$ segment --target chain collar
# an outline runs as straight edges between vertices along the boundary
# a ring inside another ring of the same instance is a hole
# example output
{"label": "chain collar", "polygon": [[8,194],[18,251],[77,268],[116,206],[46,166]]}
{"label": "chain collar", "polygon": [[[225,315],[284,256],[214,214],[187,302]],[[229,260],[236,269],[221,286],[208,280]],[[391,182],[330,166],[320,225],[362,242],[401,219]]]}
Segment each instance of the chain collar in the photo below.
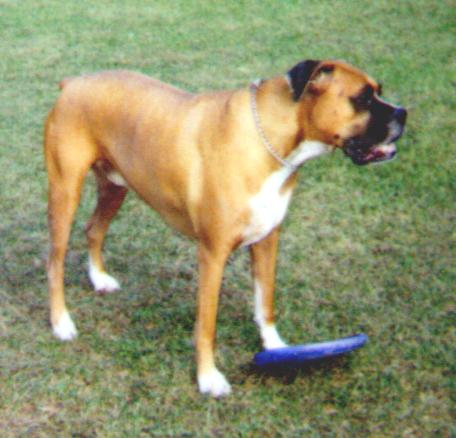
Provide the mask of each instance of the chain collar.
{"label": "chain collar", "polygon": [[283,166],[289,169],[294,172],[299,168],[293,164],[289,161],[282,157],[280,155],[275,149],[269,141],[262,127],[260,119],[257,108],[256,99],[256,95],[258,88],[258,84],[252,83],[249,88],[250,94],[250,100],[252,113],[255,126],[262,141],[268,152]]}

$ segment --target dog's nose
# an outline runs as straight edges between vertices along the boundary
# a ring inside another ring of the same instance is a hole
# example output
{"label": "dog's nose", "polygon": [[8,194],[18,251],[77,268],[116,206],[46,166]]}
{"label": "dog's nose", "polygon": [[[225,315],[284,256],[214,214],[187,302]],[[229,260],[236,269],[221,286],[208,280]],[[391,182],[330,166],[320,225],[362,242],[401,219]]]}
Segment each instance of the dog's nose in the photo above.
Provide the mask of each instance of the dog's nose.
{"label": "dog's nose", "polygon": [[405,125],[406,120],[407,116],[407,111],[403,108],[399,107],[395,109],[393,115],[393,120],[396,120],[399,124],[404,125]]}

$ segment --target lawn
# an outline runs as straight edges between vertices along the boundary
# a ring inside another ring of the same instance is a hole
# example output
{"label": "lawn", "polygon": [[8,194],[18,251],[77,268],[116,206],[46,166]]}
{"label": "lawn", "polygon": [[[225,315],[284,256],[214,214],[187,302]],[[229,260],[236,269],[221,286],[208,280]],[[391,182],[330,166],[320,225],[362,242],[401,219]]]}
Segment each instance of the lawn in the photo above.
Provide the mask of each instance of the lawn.
{"label": "lawn", "polygon": [[[451,401],[454,396],[454,375],[456,259],[455,41],[456,5],[452,0],[304,1],[117,1],[0,0],[0,170],[0,435],[6,437],[184,436],[447,437],[456,435]],[[124,286],[119,294],[101,297],[94,294],[87,279],[84,225],[96,201],[93,176],[89,176],[74,226],[66,267],[66,300],[81,334],[74,343],[62,343],[53,338],[49,327],[45,267],[47,251],[46,178],[41,148],[43,119],[58,94],[58,82],[65,76],[112,68],[137,70],[192,91],[243,87],[256,78],[280,74],[305,58],[341,58],[355,64],[383,82],[385,98],[409,108],[409,119],[396,161],[386,165],[357,167],[339,153],[306,164],[300,171],[300,182],[283,228],[277,283],[277,303],[280,331],[290,343],[320,341],[363,331],[371,337],[367,346],[343,359],[282,375],[261,374],[249,364],[261,344],[252,319],[252,294],[246,250],[232,256],[224,280],[218,326],[218,363],[233,385],[233,395],[220,401],[203,397],[196,392],[193,340],[196,276],[195,246],[165,226],[161,219],[131,193],[109,232],[105,252],[109,269]]]}

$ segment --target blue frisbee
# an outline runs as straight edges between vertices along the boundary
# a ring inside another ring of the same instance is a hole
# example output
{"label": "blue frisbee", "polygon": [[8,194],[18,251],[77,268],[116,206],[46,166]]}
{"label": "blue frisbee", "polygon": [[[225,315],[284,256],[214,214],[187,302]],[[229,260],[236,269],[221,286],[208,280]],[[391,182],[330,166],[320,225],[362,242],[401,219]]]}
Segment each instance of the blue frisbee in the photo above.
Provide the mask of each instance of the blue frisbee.
{"label": "blue frisbee", "polygon": [[330,341],[318,343],[305,344],[265,350],[254,355],[254,363],[258,366],[276,366],[280,365],[289,366],[298,366],[307,362],[329,358],[341,355],[350,352],[363,346],[368,339],[367,335],[362,333],[352,336]]}

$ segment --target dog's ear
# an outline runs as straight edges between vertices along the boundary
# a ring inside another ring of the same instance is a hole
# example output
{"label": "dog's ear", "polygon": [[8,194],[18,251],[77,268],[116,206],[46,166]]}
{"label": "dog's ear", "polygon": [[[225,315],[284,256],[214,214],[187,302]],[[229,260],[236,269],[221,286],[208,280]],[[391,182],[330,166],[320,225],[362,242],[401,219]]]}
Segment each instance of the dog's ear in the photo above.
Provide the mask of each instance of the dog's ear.
{"label": "dog's ear", "polygon": [[321,91],[321,87],[328,73],[330,73],[334,70],[334,66],[330,64],[322,64],[322,62],[318,60],[306,60],[294,66],[288,73],[294,101],[298,101],[301,97],[306,89],[314,94]]}
{"label": "dog's ear", "polygon": [[304,89],[311,77],[314,71],[320,62],[321,61],[315,60],[306,60],[299,63],[289,70],[288,73],[294,101],[298,101],[303,93]]}

